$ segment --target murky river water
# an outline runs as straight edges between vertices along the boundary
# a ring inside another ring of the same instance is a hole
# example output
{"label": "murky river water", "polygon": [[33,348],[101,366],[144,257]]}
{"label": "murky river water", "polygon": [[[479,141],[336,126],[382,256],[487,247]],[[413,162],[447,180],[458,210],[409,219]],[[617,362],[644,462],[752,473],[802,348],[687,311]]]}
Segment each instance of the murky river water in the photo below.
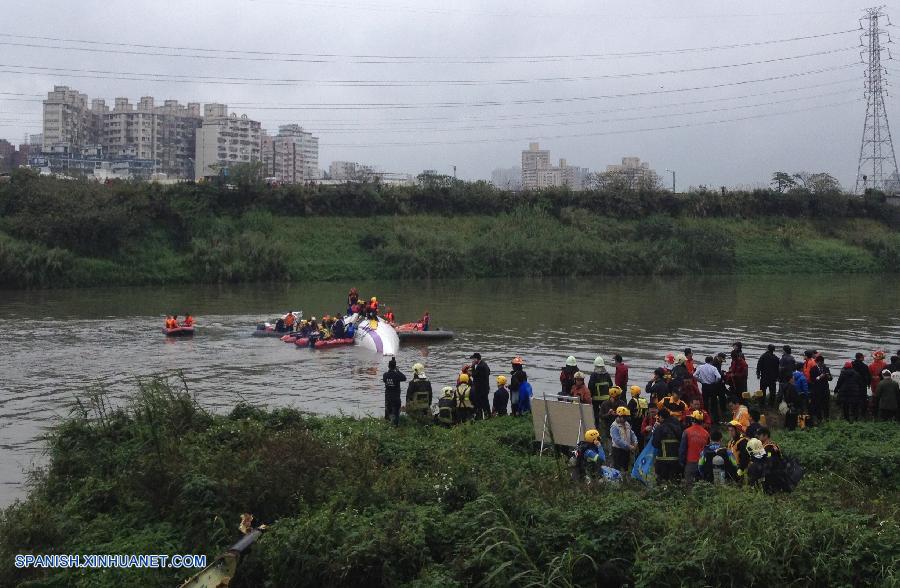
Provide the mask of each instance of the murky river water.
{"label": "murky river water", "polygon": [[[0,506],[23,494],[23,469],[41,464],[39,434],[68,413],[72,400],[92,385],[103,385],[118,399],[133,391],[135,377],[183,369],[190,386],[205,406],[225,412],[242,399],[269,406],[287,405],[314,412],[378,413],[384,407],[380,376],[388,360],[353,347],[314,351],[250,336],[256,322],[294,308],[316,316],[342,310],[349,283],[286,286],[181,287],[12,292],[0,290]],[[631,368],[631,379],[643,385],[665,354],[691,345],[697,357],[730,349],[731,341],[741,339],[752,370],[766,343],[789,343],[797,350],[814,347],[826,354],[832,366],[857,352],[885,348],[894,353],[900,346],[900,275],[883,276],[771,277],[676,279],[506,280],[502,281],[378,282],[355,284],[366,297],[374,293],[395,312],[401,323],[418,318],[427,308],[435,324],[457,332],[454,341],[403,346],[398,360],[407,373],[414,362],[423,361],[434,384],[448,385],[473,351],[479,351],[495,373],[506,372],[513,355],[523,355],[536,395],[557,390],[557,372],[567,355],[575,355],[586,372],[599,352],[611,363],[612,353],[621,353]],[[199,329],[194,339],[168,340],[159,332],[165,312],[196,315]]]}

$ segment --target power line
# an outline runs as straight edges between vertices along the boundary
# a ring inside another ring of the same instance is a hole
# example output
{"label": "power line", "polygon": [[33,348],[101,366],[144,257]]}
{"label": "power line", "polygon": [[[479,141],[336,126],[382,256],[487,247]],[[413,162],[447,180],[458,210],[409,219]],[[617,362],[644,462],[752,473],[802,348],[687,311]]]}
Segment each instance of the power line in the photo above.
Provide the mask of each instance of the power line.
{"label": "power line", "polygon": [[[510,114],[494,114],[486,117],[476,116],[464,116],[392,117],[382,121],[386,123],[407,122],[455,122],[540,119],[602,114],[633,111],[656,110],[721,102],[725,102],[777,95],[834,86],[859,83],[860,79],[846,79],[835,81],[783,89],[733,96],[657,104],[621,106],[603,109]],[[355,125],[361,123],[360,119],[356,117],[351,119],[314,119],[304,118],[303,125],[309,125],[317,123],[336,124],[345,123]],[[240,103],[229,102],[229,106],[243,106],[252,110],[254,106],[272,105],[272,103]],[[4,111],[0,114],[41,115],[41,111]],[[296,122],[296,119],[281,119],[271,122]],[[831,94],[821,94],[816,97]]]}
{"label": "power line", "polygon": [[[616,59],[718,51],[766,46],[838,36],[858,32],[859,28],[840,31],[772,40],[700,47],[622,52],[546,55],[511,55],[447,56],[316,53],[299,53],[228,49],[97,41],[92,40],[0,33],[0,37],[34,41],[45,41],[84,44],[95,46],[116,47],[120,49],[102,49],[90,47],[69,47],[54,45],[0,41],[0,45],[30,48],[43,48],[89,52],[96,53],[246,61],[322,63],[341,61],[364,64],[398,64],[422,62],[428,64],[440,63],[469,64],[511,62],[521,62],[525,63]],[[157,53],[147,49],[171,51],[176,53]],[[182,52],[209,53],[213,55],[198,55]]]}
{"label": "power line", "polygon": [[858,99],[854,100],[834,103],[802,109],[768,113],[693,123],[687,123],[658,127],[616,130],[586,133],[510,138],[481,139],[450,141],[383,142],[375,144],[328,144],[330,148],[418,147],[432,145],[446,145],[492,143],[521,143],[527,141],[606,136],[659,131],[708,126],[794,114],[807,113],[812,111],[859,103]]}
{"label": "power line", "polygon": [[[223,85],[270,85],[274,86],[297,85],[308,85],[330,87],[394,87],[516,85],[536,83],[555,83],[637,78],[711,71],[777,63],[859,50],[855,46],[843,48],[754,61],[689,68],[672,69],[646,72],[631,72],[585,76],[570,76],[485,80],[322,80],[296,78],[254,78],[231,76],[211,76],[82,69],[12,64],[0,64],[0,68],[11,68],[46,72],[62,72],[65,76],[99,79],[122,79],[157,82],[218,84]],[[2,73],[18,73],[7,69]],[[126,76],[142,76],[138,78],[131,78]],[[17,72],[25,75],[30,72]]]}

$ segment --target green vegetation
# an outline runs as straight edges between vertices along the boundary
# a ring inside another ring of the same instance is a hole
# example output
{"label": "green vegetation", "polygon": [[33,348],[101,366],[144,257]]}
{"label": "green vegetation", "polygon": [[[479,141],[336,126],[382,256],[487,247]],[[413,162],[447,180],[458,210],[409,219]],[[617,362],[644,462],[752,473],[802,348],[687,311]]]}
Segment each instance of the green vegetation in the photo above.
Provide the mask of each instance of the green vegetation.
{"label": "green vegetation", "polygon": [[[112,409],[102,394],[93,394],[48,435],[49,464],[34,474],[28,499],[5,510],[0,518],[0,558],[10,563],[15,553],[217,553],[236,540],[239,514],[252,511],[260,522],[275,523],[243,561],[233,586],[395,585],[400,586],[528,585],[535,586],[695,585],[726,586],[896,586],[900,578],[900,430],[895,423],[832,424],[812,430],[776,434],[776,440],[810,471],[793,495],[768,496],[750,489],[697,486],[691,491],[573,484],[561,459],[535,455],[530,421],[507,417],[448,430],[405,423],[395,429],[376,419],[320,418],[285,409],[265,410],[240,404],[229,415],[210,415],[180,386],[148,380],[124,409]],[[185,574],[176,570],[19,570],[7,565],[0,568],[0,586],[174,586]]]}
{"label": "green vegetation", "polygon": [[676,196],[662,191],[611,189],[581,192],[558,190],[518,193],[499,191],[483,183],[454,183],[407,188],[362,184],[322,187],[267,187],[239,176],[234,185],[211,184],[170,186],[117,182],[108,185],[40,177],[26,170],[17,170],[10,181],[0,185],[0,287],[30,287],[339,279],[373,268],[385,278],[426,277],[546,276],[709,273],[894,272],[900,250],[900,209],[885,204],[875,193],[860,199],[833,191],[815,192],[801,188],[728,193],[703,191]]}

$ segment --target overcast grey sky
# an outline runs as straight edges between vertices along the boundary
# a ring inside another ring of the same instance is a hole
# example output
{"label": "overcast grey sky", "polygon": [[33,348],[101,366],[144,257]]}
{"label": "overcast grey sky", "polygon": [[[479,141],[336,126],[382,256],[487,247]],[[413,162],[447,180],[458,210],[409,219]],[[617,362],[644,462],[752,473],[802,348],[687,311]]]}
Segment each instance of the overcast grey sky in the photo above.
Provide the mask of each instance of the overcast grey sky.
{"label": "overcast grey sky", "polygon": [[[699,184],[736,186],[766,183],[773,170],[829,171],[853,189],[865,109],[857,27],[865,0],[830,0],[537,2],[533,0],[384,1],[366,0],[157,0],[153,2],[31,0],[5,3],[0,28],[0,136],[19,144],[24,133],[40,132],[41,98],[54,85],[68,85],[109,103],[118,96],[228,103],[232,110],[261,120],[266,128],[295,121],[320,136],[320,167],[334,160],[353,160],[376,165],[387,171],[416,173],[429,167],[449,173],[455,164],[462,179],[489,178],[492,168],[517,165],[530,139],[572,164],[598,169],[632,154],[648,161],[656,170],[676,169],[680,187]],[[900,126],[896,99],[888,97],[888,112]]]}

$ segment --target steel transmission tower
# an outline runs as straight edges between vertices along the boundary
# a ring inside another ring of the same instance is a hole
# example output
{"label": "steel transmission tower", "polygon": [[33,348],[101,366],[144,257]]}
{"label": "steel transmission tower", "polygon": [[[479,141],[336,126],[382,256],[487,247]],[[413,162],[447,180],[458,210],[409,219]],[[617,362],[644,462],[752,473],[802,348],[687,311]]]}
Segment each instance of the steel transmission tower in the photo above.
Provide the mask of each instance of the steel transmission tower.
{"label": "steel transmission tower", "polygon": [[881,63],[882,52],[886,50],[882,45],[882,36],[887,37],[887,43],[891,42],[889,33],[881,27],[880,20],[889,20],[882,7],[866,9],[866,17],[860,21],[864,31],[861,38],[864,61],[867,65],[865,94],[867,102],[867,108],[860,154],[856,187],[856,193],[862,193],[867,187],[892,193],[898,185],[897,166],[884,100],[885,93],[883,75],[885,71]]}

